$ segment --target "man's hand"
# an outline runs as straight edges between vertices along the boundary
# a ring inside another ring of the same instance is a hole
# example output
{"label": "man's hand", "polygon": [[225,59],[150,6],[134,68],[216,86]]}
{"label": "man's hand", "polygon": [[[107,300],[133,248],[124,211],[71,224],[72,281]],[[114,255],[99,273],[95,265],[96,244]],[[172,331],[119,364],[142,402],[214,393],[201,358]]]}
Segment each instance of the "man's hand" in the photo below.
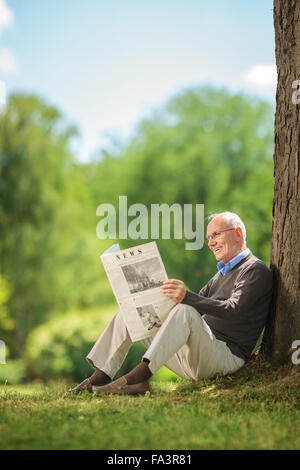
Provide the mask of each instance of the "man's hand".
{"label": "man's hand", "polygon": [[178,303],[181,303],[186,293],[186,288],[185,290],[184,283],[180,280],[173,279],[169,279],[165,281],[164,281],[162,285],[160,287],[161,292],[165,295],[169,297]]}

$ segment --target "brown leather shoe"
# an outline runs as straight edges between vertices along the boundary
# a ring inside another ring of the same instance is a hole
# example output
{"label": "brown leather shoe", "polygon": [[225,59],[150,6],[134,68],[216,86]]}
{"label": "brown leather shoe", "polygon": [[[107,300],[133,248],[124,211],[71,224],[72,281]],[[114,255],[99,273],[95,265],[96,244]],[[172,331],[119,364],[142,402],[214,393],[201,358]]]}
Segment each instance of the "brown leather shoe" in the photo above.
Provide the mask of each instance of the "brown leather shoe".
{"label": "brown leather shoe", "polygon": [[87,390],[92,393],[92,385],[90,382],[90,378],[85,379],[85,380],[75,387],[68,390],[67,389],[67,393],[72,394],[77,394],[85,390]]}
{"label": "brown leather shoe", "polygon": [[92,389],[93,392],[98,394],[107,393],[118,394],[123,395],[121,394],[133,395],[144,394],[148,391],[152,391],[149,381],[142,382],[137,384],[129,385],[127,383],[126,378],[123,376],[109,384],[102,386],[93,386]]}

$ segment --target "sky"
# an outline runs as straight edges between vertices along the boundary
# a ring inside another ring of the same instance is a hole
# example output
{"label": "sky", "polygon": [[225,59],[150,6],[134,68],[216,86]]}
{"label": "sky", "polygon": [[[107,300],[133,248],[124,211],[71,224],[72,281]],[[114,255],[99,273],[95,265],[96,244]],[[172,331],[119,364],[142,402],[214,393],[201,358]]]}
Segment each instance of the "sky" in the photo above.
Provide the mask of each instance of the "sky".
{"label": "sky", "polygon": [[203,0],[98,0],[0,0],[0,106],[12,92],[36,93],[61,111],[69,124],[75,124],[80,132],[80,138],[72,145],[78,160],[84,162],[89,161],[115,138],[128,139],[134,132],[136,124],[154,109],[160,107],[183,88],[205,84],[260,96],[274,103],[276,86],[275,43],[273,21],[273,0],[215,0],[211,2]]}

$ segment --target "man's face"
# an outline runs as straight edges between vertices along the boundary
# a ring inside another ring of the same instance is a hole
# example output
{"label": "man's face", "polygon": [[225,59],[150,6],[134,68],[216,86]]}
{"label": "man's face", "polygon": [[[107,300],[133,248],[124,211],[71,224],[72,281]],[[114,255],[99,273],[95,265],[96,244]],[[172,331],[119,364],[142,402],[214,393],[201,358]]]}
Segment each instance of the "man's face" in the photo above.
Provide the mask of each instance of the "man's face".
{"label": "man's face", "polygon": [[[209,223],[207,227],[207,231],[206,235],[209,240],[208,242],[208,246],[215,256],[217,260],[222,262],[225,264],[228,262],[244,249],[246,248],[243,243],[242,236],[242,232],[240,228],[234,228],[231,230],[226,230],[232,228],[223,216],[218,216]],[[213,235],[212,239],[210,237]]]}

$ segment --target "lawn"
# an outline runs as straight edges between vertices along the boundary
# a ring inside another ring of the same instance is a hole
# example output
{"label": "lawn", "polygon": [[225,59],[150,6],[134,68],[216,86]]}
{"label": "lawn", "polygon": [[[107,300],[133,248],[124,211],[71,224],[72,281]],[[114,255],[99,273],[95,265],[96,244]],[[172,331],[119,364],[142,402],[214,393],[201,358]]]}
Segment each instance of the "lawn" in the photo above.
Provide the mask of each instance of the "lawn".
{"label": "lawn", "polygon": [[86,392],[77,396],[66,396],[65,391],[68,385],[63,383],[35,384],[0,387],[0,427],[1,449],[125,449],[130,450],[153,449],[300,449],[299,383],[300,373],[299,366],[288,365],[275,369],[265,362],[262,355],[233,375],[191,383],[181,379],[171,382],[153,381],[153,393],[138,397],[105,395],[95,396]]}

